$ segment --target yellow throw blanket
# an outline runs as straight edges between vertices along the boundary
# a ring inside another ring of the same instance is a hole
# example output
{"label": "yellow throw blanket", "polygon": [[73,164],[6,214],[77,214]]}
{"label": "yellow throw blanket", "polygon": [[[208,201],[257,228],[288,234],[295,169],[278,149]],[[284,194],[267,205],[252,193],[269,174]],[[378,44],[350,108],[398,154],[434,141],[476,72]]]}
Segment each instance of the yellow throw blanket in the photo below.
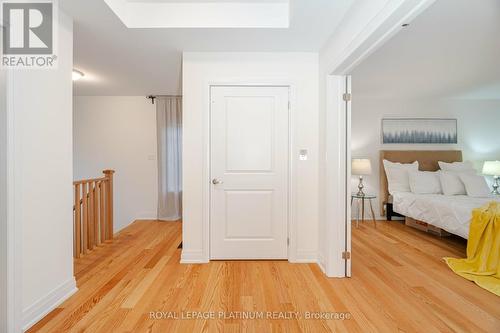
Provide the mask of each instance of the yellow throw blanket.
{"label": "yellow throw blanket", "polygon": [[457,274],[469,280],[473,281],[479,286],[499,296],[500,296],[500,202],[492,202],[482,207],[473,210],[469,233],[469,237],[467,247],[467,259],[444,258],[449,267]]}

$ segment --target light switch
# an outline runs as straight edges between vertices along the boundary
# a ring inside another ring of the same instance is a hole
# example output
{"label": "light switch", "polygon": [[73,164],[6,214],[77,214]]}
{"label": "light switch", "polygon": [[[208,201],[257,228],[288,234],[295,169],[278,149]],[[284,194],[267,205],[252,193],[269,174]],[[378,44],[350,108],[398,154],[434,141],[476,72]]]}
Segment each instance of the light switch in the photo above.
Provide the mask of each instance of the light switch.
{"label": "light switch", "polygon": [[308,153],[307,149],[301,149],[299,152],[299,160],[304,161],[308,159]]}

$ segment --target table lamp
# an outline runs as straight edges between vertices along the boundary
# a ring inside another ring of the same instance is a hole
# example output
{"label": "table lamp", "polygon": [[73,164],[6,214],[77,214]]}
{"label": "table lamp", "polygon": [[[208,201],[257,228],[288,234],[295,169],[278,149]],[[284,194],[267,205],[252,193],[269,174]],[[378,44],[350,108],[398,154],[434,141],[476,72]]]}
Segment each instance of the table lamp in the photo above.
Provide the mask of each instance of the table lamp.
{"label": "table lamp", "polygon": [[371,162],[369,159],[352,159],[351,168],[351,174],[359,176],[358,192],[357,193],[358,196],[365,196],[365,193],[363,191],[364,186],[363,183],[363,176],[365,175],[369,175],[372,173]]}
{"label": "table lamp", "polygon": [[499,189],[500,185],[499,183],[500,175],[500,161],[486,161],[483,167],[483,171],[482,171],[484,175],[489,175],[494,177],[493,189],[492,194],[496,195],[500,195]]}

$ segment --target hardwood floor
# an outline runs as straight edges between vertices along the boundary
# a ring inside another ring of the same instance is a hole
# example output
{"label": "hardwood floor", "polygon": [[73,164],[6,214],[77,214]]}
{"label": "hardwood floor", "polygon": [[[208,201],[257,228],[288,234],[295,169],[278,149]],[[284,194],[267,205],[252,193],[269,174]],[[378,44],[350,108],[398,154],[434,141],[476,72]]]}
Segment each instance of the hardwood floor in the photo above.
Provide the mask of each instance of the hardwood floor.
{"label": "hardwood floor", "polygon": [[[454,239],[441,239],[394,222],[378,223],[377,229],[366,222],[357,229],[353,227],[352,279],[327,279],[316,264],[293,264],[283,261],[218,261],[203,265],[179,265],[181,234],[181,223],[150,222],[138,221],[121,232],[114,242],[96,250],[75,263],[75,272],[79,291],[32,328],[30,332],[233,332],[500,332],[500,298],[451,272],[442,260],[443,256],[465,256],[465,242]],[[347,313],[348,319],[305,319],[306,312],[330,313]],[[192,314],[197,311],[213,311],[215,318],[174,320],[165,317]],[[249,316],[258,316],[263,311],[263,319],[219,318],[220,310],[228,316],[244,312]],[[298,312],[298,317],[270,319],[268,312]],[[156,312],[156,318],[150,318],[150,312]]]}

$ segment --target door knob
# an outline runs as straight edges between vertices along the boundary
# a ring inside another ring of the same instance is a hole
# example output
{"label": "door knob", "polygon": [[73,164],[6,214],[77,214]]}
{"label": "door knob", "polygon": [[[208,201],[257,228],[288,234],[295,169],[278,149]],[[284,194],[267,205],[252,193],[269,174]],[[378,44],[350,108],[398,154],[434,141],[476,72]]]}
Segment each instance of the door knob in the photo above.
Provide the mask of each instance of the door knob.
{"label": "door knob", "polygon": [[215,177],[212,181],[212,184],[216,185],[221,184],[223,184],[223,181],[220,180],[216,178]]}

